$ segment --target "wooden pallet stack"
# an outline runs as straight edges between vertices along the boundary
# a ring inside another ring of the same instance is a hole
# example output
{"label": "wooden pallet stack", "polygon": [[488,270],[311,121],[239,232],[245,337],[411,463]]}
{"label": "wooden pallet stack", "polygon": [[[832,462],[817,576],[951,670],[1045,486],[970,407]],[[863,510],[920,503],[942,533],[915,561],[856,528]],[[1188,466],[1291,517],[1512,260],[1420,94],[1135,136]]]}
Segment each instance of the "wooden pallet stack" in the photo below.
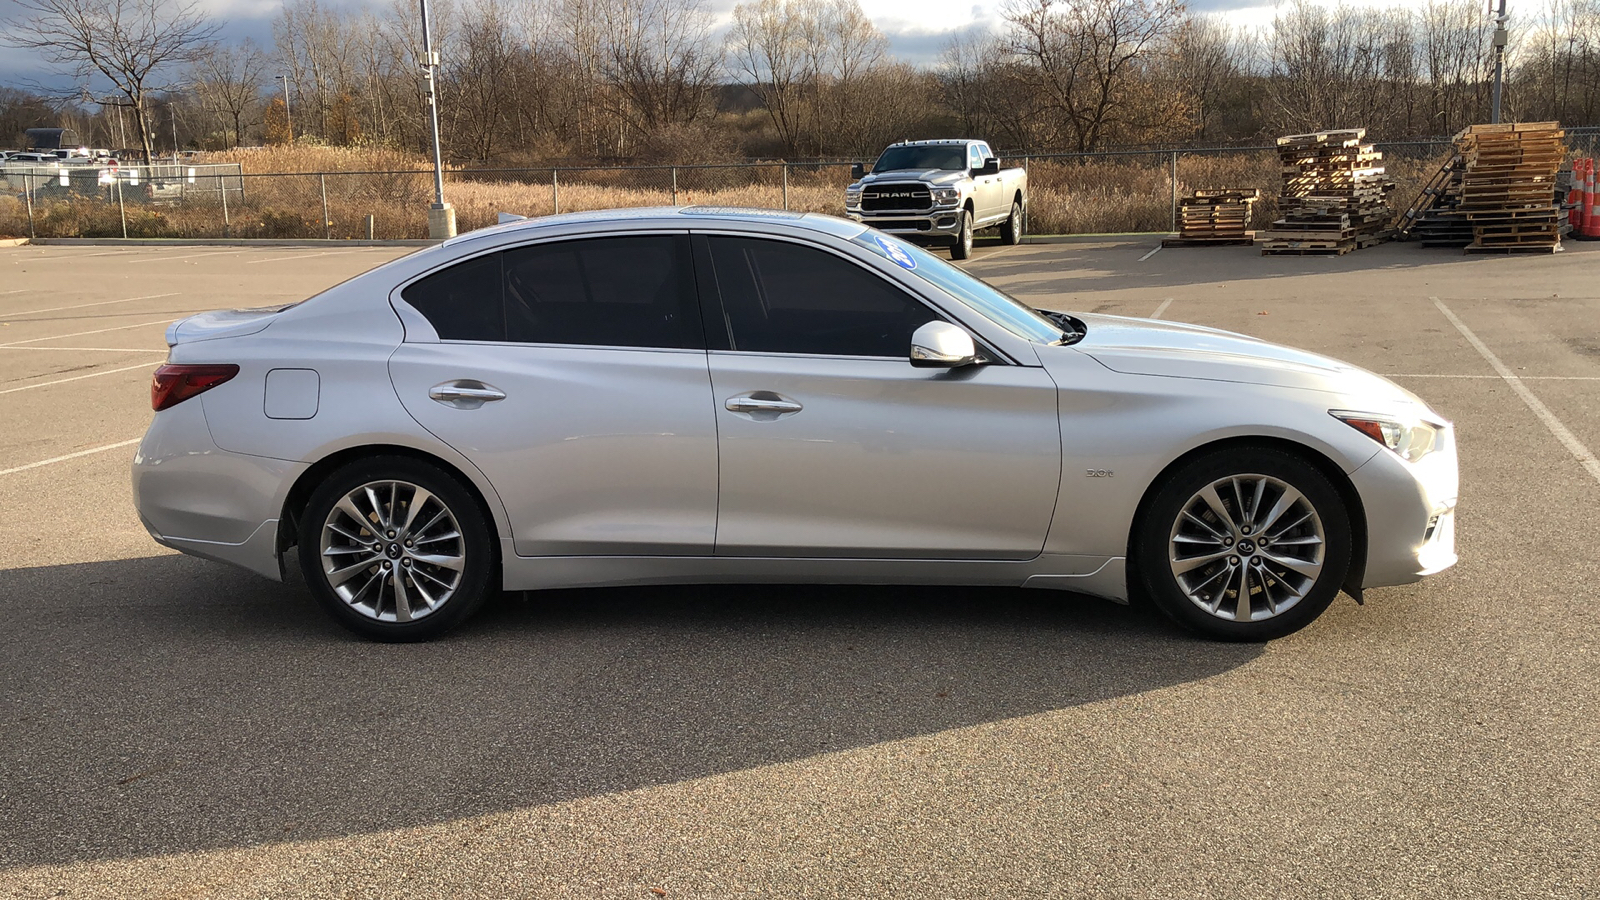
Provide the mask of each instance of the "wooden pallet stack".
{"label": "wooden pallet stack", "polygon": [[1465,246],[1466,253],[1507,252],[1554,252],[1561,249],[1561,210],[1556,177],[1565,158],[1564,133],[1557,122],[1469,126],[1455,137],[1464,165],[1456,214],[1472,226],[1473,241]]}
{"label": "wooden pallet stack", "polygon": [[1249,229],[1255,203],[1261,194],[1258,189],[1206,189],[1196,191],[1180,200],[1178,236],[1162,240],[1163,247],[1253,244],[1253,235]]}
{"label": "wooden pallet stack", "polygon": [[1265,255],[1293,254],[1338,255],[1388,239],[1392,232],[1388,225],[1393,214],[1386,201],[1393,184],[1385,181],[1381,153],[1364,141],[1366,130],[1358,128],[1280,137],[1277,141],[1284,182],[1278,205],[1283,216],[1259,234]]}

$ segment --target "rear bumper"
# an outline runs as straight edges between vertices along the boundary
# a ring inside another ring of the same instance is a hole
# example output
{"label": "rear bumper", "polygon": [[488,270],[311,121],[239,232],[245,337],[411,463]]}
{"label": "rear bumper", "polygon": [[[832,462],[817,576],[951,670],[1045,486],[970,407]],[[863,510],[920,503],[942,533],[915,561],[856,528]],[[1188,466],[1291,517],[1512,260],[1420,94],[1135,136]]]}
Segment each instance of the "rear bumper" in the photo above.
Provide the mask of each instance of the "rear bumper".
{"label": "rear bumper", "polygon": [[307,464],[227,452],[215,446],[207,429],[201,402],[185,402],[157,414],[140,446],[132,467],[133,498],[142,523],[158,543],[194,556],[236,565],[275,580],[282,579],[277,542],[278,522],[288,490]]}
{"label": "rear bumper", "polygon": [[1406,462],[1391,452],[1381,452],[1349,475],[1365,507],[1368,526],[1367,561],[1361,587],[1370,588],[1410,583],[1453,566],[1458,560],[1455,544],[1455,511],[1459,485],[1458,466],[1453,431],[1446,431],[1445,446],[1415,464]]}

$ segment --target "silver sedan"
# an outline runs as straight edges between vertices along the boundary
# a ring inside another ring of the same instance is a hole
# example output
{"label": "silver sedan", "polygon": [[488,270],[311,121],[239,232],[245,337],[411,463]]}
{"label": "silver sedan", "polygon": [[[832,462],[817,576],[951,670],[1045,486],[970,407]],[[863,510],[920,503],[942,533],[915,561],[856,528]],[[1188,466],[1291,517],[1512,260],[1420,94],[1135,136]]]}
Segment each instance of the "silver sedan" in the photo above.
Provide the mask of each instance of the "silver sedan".
{"label": "silver sedan", "polygon": [[1415,396],[1376,375],[1332,359],[1218,330],[1145,320],[1036,311],[917,247],[837,217],[694,207],[556,216],[473,232],[391,262],[296,305],[195,315],[168,328],[169,359],[153,377],[154,419],[132,467],[136,507],[153,538],[169,547],[280,579],[292,554],[325,609],[353,631],[382,640],[428,639],[461,622],[495,592],[584,586],[730,582],[1004,585],[1064,590],[1123,602],[1141,596],[1181,625],[1218,639],[1266,640],[1303,628],[1344,592],[1410,582],[1453,565],[1457,462],[1452,426]]}

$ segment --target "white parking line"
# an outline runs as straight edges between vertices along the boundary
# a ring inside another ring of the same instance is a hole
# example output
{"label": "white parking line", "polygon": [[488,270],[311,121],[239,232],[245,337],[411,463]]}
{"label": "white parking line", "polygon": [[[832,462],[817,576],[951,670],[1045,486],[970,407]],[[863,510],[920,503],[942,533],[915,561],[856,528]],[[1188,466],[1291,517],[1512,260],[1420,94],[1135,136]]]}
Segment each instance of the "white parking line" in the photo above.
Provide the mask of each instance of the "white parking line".
{"label": "white parking line", "polygon": [[1149,318],[1154,319],[1160,319],[1175,299],[1170,297],[1163,300]]}
{"label": "white parking line", "polygon": [[147,347],[135,348],[76,347],[45,347],[0,345],[0,350],[28,351],[41,352],[98,352],[121,353],[165,353],[169,351],[165,348],[151,348]]}
{"label": "white parking line", "polygon": [[1144,262],[1154,255],[1162,249],[1161,245],[1158,244],[1155,248],[1151,250],[1138,259],[1139,262]]}
{"label": "white parking line", "polygon": [[203,257],[209,258],[236,255],[243,251],[229,251],[225,252],[207,252],[177,256],[153,257],[131,260],[129,264],[171,261],[178,261]]}
{"label": "white parking line", "polygon": [[[124,330],[158,324],[167,324],[174,320],[170,316],[162,319],[127,325],[60,335],[55,335],[0,344],[0,348],[8,348],[50,340],[97,334],[119,330]],[[62,349],[60,348],[47,348],[51,349]]]}
{"label": "white parking line", "polygon": [[1551,432],[1569,451],[1596,481],[1600,483],[1600,460],[1526,387],[1521,378],[1514,373],[1437,297],[1430,297],[1431,301],[1473,347],[1489,362],[1501,379],[1508,384]]}
{"label": "white parking line", "polygon": [[[1440,378],[1463,379],[1500,379],[1501,375],[1473,374],[1432,374],[1410,373],[1386,373],[1381,377],[1390,378]],[[1521,375],[1517,378],[1524,381],[1533,380],[1600,381],[1600,376],[1555,376]]]}
{"label": "white parking line", "polygon": [[328,251],[316,253],[281,257],[272,257],[254,260],[246,261],[246,264],[259,264],[268,262],[285,261],[349,253],[355,251],[347,250],[341,250],[337,251]]}
{"label": "white parking line", "polygon": [[24,311],[0,317],[3,318],[77,309],[94,306],[114,304],[150,299],[154,299],[177,296],[180,292],[167,293],[104,301]]}
{"label": "white parking line", "polygon": [[70,382],[137,369],[149,369],[154,363],[148,362],[108,370],[93,372],[76,376],[0,390],[1,395]]}
{"label": "white parking line", "polygon": [[0,470],[0,476],[7,475],[73,459],[82,457],[139,443],[141,437],[125,441],[84,450],[11,468]]}
{"label": "white parking line", "polygon": [[36,289],[13,289],[15,290],[0,291],[0,295],[6,295],[23,292]]}

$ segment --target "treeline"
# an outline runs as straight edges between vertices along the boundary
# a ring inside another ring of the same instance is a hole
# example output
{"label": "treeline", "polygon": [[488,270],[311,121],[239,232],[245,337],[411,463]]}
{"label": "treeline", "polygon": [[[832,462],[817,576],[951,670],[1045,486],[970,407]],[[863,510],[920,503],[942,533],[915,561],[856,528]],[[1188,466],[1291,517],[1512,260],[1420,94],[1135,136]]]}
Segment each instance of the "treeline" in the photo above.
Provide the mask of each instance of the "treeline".
{"label": "treeline", "polygon": [[[976,135],[1008,150],[1099,150],[1135,146],[1253,142],[1291,131],[1358,126],[1388,140],[1448,134],[1489,117],[1493,22],[1486,0],[1419,0],[1387,8],[1286,2],[1264,30],[1244,32],[1169,0],[1009,0],[999,30],[956,37],[935,64],[914,66],[892,57],[887,39],[852,0],[743,0],[720,22],[701,0],[433,0],[444,152],[453,162],[503,165],[632,161],[708,162],[736,158],[861,157],[899,138]],[[210,45],[193,48],[169,90],[142,109],[157,146],[212,148],[295,141],[421,149],[427,144],[419,20],[414,0],[357,13],[313,0],[288,0],[274,28],[274,46]],[[1546,0],[1535,14],[1524,1],[1507,58],[1505,118],[1600,125],[1600,0]],[[80,100],[52,108],[97,146],[127,146],[123,107],[85,105]],[[0,135],[38,112],[43,99],[14,90],[0,92]]]}

